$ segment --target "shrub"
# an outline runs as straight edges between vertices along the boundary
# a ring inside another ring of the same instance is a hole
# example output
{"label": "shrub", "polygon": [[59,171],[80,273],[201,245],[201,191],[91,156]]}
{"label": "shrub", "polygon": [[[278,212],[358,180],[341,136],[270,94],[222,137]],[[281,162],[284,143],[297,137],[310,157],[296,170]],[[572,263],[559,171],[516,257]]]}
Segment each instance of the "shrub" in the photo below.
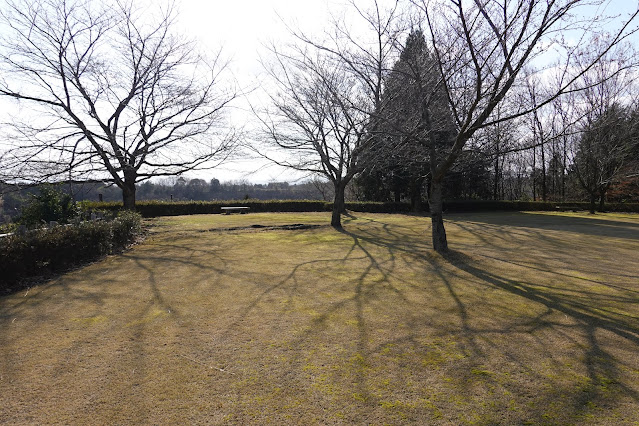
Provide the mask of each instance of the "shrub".
{"label": "shrub", "polygon": [[141,231],[141,219],[139,214],[131,212],[123,212],[111,221],[96,221],[84,222],[74,225],[58,226],[47,229],[39,229],[28,232],[22,235],[15,234],[0,239],[0,290],[8,290],[19,287],[21,282],[30,277],[39,276],[60,272],[76,265],[93,260],[121,249],[131,242]]}
{"label": "shrub", "polygon": [[39,194],[30,196],[31,198],[27,204],[22,208],[21,213],[17,220],[18,223],[29,226],[35,226],[52,221],[56,221],[62,223],[67,223],[72,218],[76,216],[78,212],[77,208],[70,195],[63,193],[51,185],[45,185],[40,188]]}
{"label": "shrub", "polygon": [[113,246],[119,249],[119,248],[123,247],[132,242],[134,238],[142,232],[141,216],[137,213],[129,211],[121,211],[111,223],[112,233],[113,233],[112,242]]}

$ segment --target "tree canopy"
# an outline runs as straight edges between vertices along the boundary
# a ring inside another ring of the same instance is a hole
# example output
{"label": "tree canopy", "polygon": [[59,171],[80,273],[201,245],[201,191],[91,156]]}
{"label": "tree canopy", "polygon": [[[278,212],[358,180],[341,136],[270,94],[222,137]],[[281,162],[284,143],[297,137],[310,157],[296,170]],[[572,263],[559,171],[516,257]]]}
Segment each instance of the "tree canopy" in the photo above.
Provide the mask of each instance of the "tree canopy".
{"label": "tree canopy", "polygon": [[122,190],[125,208],[134,208],[136,183],[156,176],[172,175],[203,167],[209,167],[226,158],[235,141],[234,133],[225,126],[223,113],[237,93],[222,86],[221,73],[226,67],[218,55],[209,60],[199,54],[194,43],[174,33],[174,13],[172,9],[141,8],[127,2],[97,2],[85,1],[26,0],[8,3],[1,16],[5,31],[0,39],[0,68],[4,77],[0,81],[0,95],[14,99],[38,112],[38,116],[17,117],[11,136],[14,146],[2,157],[5,179],[32,181],[99,179],[112,182]]}

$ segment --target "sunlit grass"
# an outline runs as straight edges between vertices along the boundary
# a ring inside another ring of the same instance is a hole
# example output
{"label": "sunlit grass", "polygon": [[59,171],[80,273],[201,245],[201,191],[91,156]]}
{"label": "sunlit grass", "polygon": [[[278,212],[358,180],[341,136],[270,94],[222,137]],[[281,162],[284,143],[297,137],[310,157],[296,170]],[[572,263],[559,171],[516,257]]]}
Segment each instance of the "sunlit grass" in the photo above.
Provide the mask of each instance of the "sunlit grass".
{"label": "sunlit grass", "polygon": [[342,233],[328,226],[299,230],[263,230],[250,225],[278,226],[295,223],[327,225],[330,213],[253,214],[154,218],[147,241],[126,252],[62,276],[49,284],[0,299],[0,423],[308,423],[532,424],[635,424],[639,419],[639,216],[634,215],[530,214],[469,214],[446,217],[452,254],[443,257],[431,251],[428,217],[359,213],[345,218]]}

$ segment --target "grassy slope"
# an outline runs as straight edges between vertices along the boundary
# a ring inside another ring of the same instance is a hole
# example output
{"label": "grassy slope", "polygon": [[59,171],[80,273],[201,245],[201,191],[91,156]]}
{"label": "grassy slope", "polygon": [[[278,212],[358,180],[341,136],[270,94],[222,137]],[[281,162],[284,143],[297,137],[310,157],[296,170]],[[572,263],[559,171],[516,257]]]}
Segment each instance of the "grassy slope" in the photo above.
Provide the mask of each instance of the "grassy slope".
{"label": "grassy slope", "polygon": [[0,299],[0,423],[269,423],[427,423],[462,424],[565,423],[639,424],[639,217],[633,215],[525,214],[476,214],[449,216],[447,224],[452,254],[444,258],[429,251],[428,218],[410,216],[361,214],[346,219],[344,233],[327,227],[306,230],[216,231],[211,229],[257,224],[328,223],[328,213],[173,217],[155,219],[150,237],[135,249],[67,274],[47,285]]}

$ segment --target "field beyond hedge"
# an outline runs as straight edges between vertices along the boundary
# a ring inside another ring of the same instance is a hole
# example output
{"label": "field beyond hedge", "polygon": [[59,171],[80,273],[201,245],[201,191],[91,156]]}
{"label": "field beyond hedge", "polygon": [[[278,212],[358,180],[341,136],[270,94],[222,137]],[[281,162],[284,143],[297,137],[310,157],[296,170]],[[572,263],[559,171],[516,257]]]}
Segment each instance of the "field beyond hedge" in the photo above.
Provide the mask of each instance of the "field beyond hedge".
{"label": "field beyond hedge", "polygon": [[0,423],[19,424],[209,424],[228,423],[317,424],[348,423],[371,424],[639,424],[639,216],[635,214],[523,213],[458,214],[446,216],[451,254],[443,257],[430,250],[429,218],[418,216],[359,213],[344,218],[343,232],[327,226],[331,213],[258,213],[242,215],[173,216],[148,220],[150,230],[146,241],[130,250],[66,274],[44,285],[0,298]]}

